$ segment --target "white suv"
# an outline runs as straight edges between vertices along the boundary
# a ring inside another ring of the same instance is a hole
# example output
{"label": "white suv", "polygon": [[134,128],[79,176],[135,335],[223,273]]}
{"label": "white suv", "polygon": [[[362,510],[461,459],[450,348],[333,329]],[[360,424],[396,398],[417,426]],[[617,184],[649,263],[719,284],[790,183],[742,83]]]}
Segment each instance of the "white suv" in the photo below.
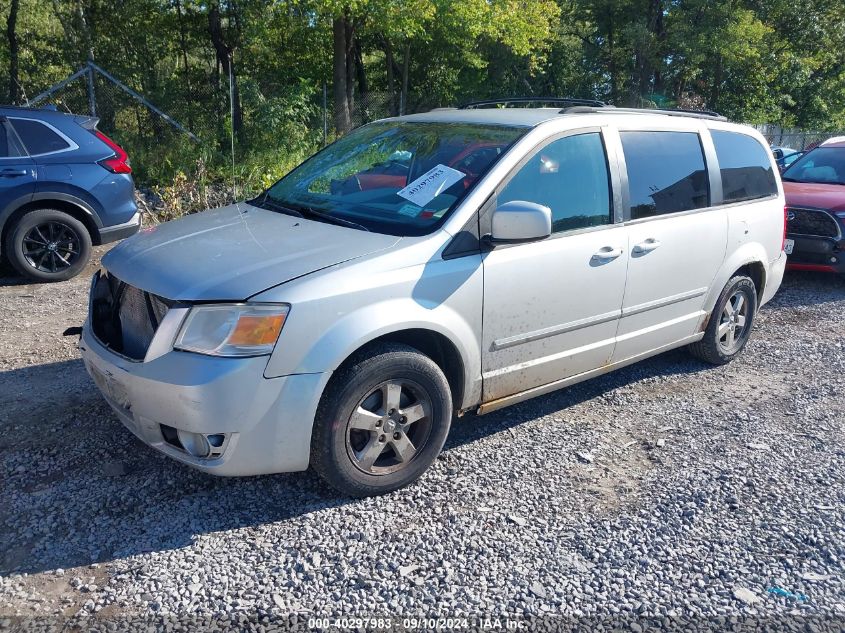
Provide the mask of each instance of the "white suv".
{"label": "white suv", "polygon": [[125,425],[145,442],[175,458],[210,473],[237,476],[315,468],[331,485],[350,495],[380,494],[408,484],[430,467],[443,445],[454,414],[484,413],[573,384],[682,345],[709,363],[726,363],[738,355],[747,342],[757,310],[777,292],[784,270],[784,199],[776,165],[761,134],[708,113],[633,110],[566,104],[568,108],[460,108],[389,119],[363,126],[312,157],[256,199],[171,222],[128,239],[102,259],[106,270],[95,276],[81,347],[87,368]]}

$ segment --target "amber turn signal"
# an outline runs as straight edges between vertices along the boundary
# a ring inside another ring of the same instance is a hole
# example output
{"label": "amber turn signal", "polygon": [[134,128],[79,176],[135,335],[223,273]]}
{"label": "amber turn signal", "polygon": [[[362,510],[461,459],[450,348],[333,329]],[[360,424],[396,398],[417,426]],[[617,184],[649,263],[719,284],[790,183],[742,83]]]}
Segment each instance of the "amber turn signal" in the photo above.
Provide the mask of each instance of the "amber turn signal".
{"label": "amber turn signal", "polygon": [[228,341],[229,345],[271,345],[276,342],[284,324],[286,315],[281,313],[268,315],[241,315]]}

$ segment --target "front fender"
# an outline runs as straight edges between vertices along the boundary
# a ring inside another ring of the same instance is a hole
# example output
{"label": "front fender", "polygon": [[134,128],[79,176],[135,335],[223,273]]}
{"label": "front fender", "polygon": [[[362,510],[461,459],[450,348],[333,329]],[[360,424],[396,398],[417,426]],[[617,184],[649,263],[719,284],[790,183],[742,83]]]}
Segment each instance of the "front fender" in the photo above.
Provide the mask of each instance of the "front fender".
{"label": "front fender", "polygon": [[[377,339],[390,334],[417,329],[430,331],[441,335],[452,343],[461,357],[464,371],[464,403],[454,403],[461,408],[477,403],[480,397],[480,348],[475,334],[467,322],[450,310],[440,310],[435,320],[430,313],[425,313],[412,302],[401,300],[393,300],[370,307],[345,318],[325,333],[316,343],[304,360],[303,366],[308,369],[324,366],[324,371],[334,371],[358,349]],[[383,314],[382,310],[403,315],[403,319],[399,322]]]}
{"label": "front fender", "polygon": [[[342,281],[329,275],[298,290],[291,288],[282,300],[290,302],[293,307],[265,372],[267,378],[293,374],[330,372],[335,370],[358,349],[376,339],[393,333],[414,329],[428,330],[448,339],[462,358],[464,377],[464,402],[455,404],[462,409],[478,402],[481,389],[481,311],[483,291],[483,276],[479,257],[467,257],[447,261],[443,260],[372,275],[354,275],[354,280],[345,274]],[[314,297],[311,301],[297,295]]]}

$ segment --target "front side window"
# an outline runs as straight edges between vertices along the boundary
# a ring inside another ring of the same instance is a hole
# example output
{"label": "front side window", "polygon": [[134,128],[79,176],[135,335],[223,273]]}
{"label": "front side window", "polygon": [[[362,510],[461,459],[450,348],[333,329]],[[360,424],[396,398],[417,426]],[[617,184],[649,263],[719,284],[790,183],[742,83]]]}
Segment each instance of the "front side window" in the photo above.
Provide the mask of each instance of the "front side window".
{"label": "front side window", "polygon": [[64,150],[70,147],[67,141],[49,127],[38,121],[27,119],[9,119],[30,155],[40,155]]}
{"label": "front side window", "polygon": [[628,176],[631,220],[701,208],[709,206],[709,183],[698,133],[692,132],[634,131],[620,132]]}
{"label": "front side window", "polygon": [[612,223],[609,176],[604,146],[600,134],[596,132],[564,137],[548,144],[535,154],[506,185],[497,198],[498,204],[514,201],[525,201],[544,205],[552,210],[552,233],[603,225]]}
{"label": "front side window", "polygon": [[805,154],[784,171],[782,177],[783,181],[810,183],[833,184],[845,185],[845,147],[818,147]]}
{"label": "front side window", "polygon": [[777,194],[777,185],[769,151],[754,138],[740,133],[717,130],[710,130],[719,164],[723,191],[723,199],[725,203],[736,202],[766,197]]}
{"label": "front side window", "polygon": [[471,188],[526,130],[521,127],[457,123],[388,121],[369,124],[347,135],[306,161],[271,187],[255,203],[282,211],[292,211],[310,217],[347,224],[363,229],[396,235],[420,235],[428,233],[441,224]]}

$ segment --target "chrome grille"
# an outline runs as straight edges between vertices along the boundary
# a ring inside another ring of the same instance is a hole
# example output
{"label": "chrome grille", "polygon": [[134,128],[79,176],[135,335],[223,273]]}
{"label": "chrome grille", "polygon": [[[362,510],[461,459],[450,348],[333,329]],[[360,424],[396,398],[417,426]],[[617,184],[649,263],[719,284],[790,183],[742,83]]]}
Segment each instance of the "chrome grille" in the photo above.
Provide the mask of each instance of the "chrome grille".
{"label": "chrome grille", "polygon": [[789,234],[818,236],[823,237],[838,238],[840,235],[840,229],[835,219],[828,213],[822,210],[797,208],[789,207],[787,210],[787,230]]}
{"label": "chrome grille", "polygon": [[100,274],[92,290],[92,309],[91,320],[93,332],[100,342],[114,351],[133,360],[143,360],[159,325],[167,312],[169,306],[163,299],[123,282],[109,274],[104,275]]}

